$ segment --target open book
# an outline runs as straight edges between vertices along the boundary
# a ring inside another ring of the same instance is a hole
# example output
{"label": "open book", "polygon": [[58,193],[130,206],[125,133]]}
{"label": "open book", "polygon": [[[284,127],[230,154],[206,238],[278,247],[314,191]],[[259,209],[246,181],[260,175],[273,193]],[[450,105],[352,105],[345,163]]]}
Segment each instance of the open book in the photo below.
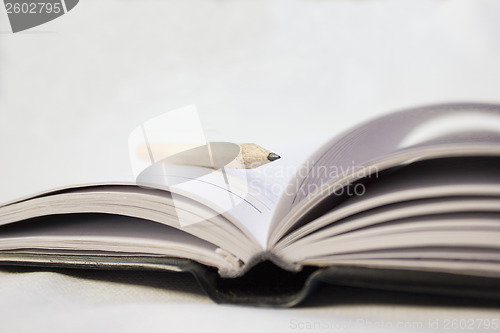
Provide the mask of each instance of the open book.
{"label": "open book", "polygon": [[[91,184],[71,184],[3,202],[0,207],[0,264],[28,266],[189,271],[196,276],[209,295],[217,301],[269,305],[293,305],[300,301],[318,280],[337,284],[487,297],[500,297],[500,106],[467,104],[427,107],[393,113],[363,123],[336,136],[323,146],[316,149],[306,161],[295,166],[295,174],[285,182],[273,181],[272,172],[226,168],[199,173],[199,168],[186,166],[167,170],[161,160],[142,171],[136,179],[129,182],[98,182]],[[285,155],[278,163],[271,163],[267,171],[287,167]],[[181,179],[175,184],[161,182],[167,177]]]}

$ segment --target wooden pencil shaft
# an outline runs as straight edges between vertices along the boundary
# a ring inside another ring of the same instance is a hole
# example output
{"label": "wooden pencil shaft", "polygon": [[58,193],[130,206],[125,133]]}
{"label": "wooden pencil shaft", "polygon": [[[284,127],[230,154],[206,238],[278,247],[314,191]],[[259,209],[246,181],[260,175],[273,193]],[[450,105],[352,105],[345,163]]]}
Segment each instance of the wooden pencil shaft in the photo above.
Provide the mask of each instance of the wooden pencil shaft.
{"label": "wooden pencil shaft", "polygon": [[249,169],[258,167],[279,158],[279,156],[253,143],[248,143],[238,144],[227,142],[212,142],[205,145],[185,144],[161,144],[155,143],[138,147],[137,152],[137,156],[143,160],[150,160],[153,155],[153,162],[157,162],[161,161],[171,164],[197,166],[218,169],[223,167],[239,169]]}

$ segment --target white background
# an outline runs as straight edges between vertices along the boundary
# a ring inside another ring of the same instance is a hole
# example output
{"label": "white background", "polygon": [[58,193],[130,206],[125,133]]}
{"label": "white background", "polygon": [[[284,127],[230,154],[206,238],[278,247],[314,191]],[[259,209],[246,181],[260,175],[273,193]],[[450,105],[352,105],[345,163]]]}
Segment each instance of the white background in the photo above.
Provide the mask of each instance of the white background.
{"label": "white background", "polygon": [[[193,103],[197,105],[210,140],[258,143],[285,156],[292,142],[319,143],[361,120],[398,109],[444,102],[500,102],[500,3],[496,1],[381,1],[299,0],[291,1],[230,1],[82,0],[73,10],[56,20],[22,33],[12,34],[4,8],[0,10],[0,202],[67,183],[130,178],[126,141],[129,132],[140,123],[164,112]],[[270,310],[216,305],[198,292],[192,280],[182,276],[168,275],[166,290],[127,282],[120,278],[93,278],[44,272],[21,273],[0,270],[0,330],[15,329],[49,331],[54,328],[76,331],[119,329],[124,332],[136,330],[166,332],[172,327],[183,330],[234,331],[237,326],[249,331],[294,331],[293,320],[305,322],[330,321],[342,323],[357,318],[373,321],[426,321],[430,318],[500,318],[499,310],[475,307],[470,308],[449,304],[436,307],[411,305],[399,297],[390,300],[367,297],[353,305],[348,294],[340,305],[335,302],[338,291],[331,289],[322,294],[319,307],[285,310]],[[138,277],[125,276],[125,280],[134,282]]]}

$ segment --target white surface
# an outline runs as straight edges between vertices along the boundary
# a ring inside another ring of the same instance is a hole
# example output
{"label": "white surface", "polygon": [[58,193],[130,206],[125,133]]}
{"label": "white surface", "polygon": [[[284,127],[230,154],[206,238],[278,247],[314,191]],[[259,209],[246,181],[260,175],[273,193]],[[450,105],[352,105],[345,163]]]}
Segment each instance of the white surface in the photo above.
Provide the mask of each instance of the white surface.
{"label": "white surface", "polygon": [[[500,74],[499,1],[195,1],[111,1],[82,0],[72,11],[56,20],[23,33],[11,34],[5,11],[0,8],[0,167],[1,201],[32,191],[65,184],[80,173],[90,180],[129,179],[132,173],[128,160],[127,137],[131,130],[144,121],[171,109],[195,103],[201,115],[208,139],[214,141],[255,142],[282,155],[285,164],[290,141],[322,142],[340,130],[367,117],[403,108],[440,102],[500,102]],[[352,304],[337,305],[329,301],[317,308],[271,310],[215,305],[203,296],[176,289],[175,277],[169,280],[174,287],[169,290],[116,282],[112,283],[45,272],[24,273],[0,272],[0,331],[98,330],[143,331],[198,330],[233,332],[239,326],[248,331],[302,331],[291,320],[343,323],[353,318],[394,322],[415,320],[477,318],[498,318],[500,314],[496,309],[445,306],[431,307],[406,304],[386,305]],[[429,326],[422,326],[422,330],[435,331]],[[88,144],[79,145],[84,137]]]}
{"label": "white surface", "polygon": [[[453,300],[443,303],[441,297],[402,297],[396,294],[345,291],[328,288],[318,294],[315,301],[306,303],[308,307],[289,309],[265,309],[215,304],[203,296],[190,275],[178,275],[154,276],[142,274],[99,273],[91,271],[78,274],[83,280],[70,275],[45,272],[29,273],[2,272],[0,288],[2,299],[0,328],[2,332],[24,331],[55,332],[191,332],[304,332],[317,331],[306,327],[319,327],[318,331],[335,332],[420,332],[453,331],[445,329],[447,320],[474,319],[494,319],[499,317],[498,310],[479,303],[472,307],[470,301]],[[473,332],[495,331],[478,329]],[[166,284],[168,289],[157,287]],[[436,321],[440,330],[435,330]]]}

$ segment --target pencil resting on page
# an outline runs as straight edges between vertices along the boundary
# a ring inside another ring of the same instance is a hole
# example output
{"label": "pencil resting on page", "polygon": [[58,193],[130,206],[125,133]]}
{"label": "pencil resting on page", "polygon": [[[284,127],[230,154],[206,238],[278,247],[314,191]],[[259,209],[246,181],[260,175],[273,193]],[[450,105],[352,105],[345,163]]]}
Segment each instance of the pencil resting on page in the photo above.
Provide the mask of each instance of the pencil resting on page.
{"label": "pencil resting on page", "polygon": [[169,164],[204,167],[215,169],[223,168],[246,169],[253,169],[279,159],[280,156],[257,145],[252,143],[244,143],[238,144],[226,142],[212,142],[205,145],[181,144],[159,144],[157,143],[145,145],[138,147],[137,154],[143,160],[148,159],[151,163],[162,162]]}

